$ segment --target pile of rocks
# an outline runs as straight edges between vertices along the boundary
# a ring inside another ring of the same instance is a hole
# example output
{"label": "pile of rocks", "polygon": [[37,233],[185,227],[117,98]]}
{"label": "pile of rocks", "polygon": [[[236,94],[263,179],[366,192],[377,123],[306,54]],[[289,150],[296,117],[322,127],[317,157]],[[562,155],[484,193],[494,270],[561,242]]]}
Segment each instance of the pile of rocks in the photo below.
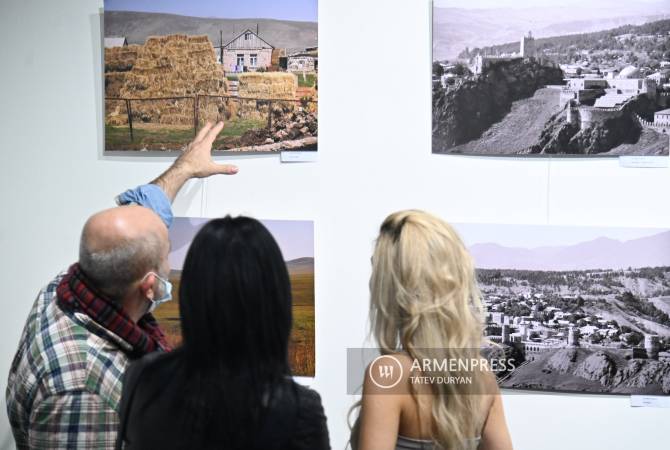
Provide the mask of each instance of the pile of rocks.
{"label": "pile of rocks", "polygon": [[293,107],[277,106],[272,108],[272,121],[270,131],[270,137],[266,138],[266,143],[270,143],[291,140],[295,140],[310,137],[316,137],[318,133],[318,121],[316,112],[311,111],[301,106]]}

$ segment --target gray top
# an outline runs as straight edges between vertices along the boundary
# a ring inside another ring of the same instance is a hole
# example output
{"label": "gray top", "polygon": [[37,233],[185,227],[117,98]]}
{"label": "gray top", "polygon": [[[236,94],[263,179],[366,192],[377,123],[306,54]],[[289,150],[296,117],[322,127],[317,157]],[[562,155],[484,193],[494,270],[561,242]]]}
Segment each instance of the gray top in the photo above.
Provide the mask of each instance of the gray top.
{"label": "gray top", "polygon": [[[425,440],[410,438],[398,435],[396,446],[396,450],[434,450],[434,446],[432,440]],[[463,447],[463,450],[474,450],[478,448],[481,438],[468,439]]]}

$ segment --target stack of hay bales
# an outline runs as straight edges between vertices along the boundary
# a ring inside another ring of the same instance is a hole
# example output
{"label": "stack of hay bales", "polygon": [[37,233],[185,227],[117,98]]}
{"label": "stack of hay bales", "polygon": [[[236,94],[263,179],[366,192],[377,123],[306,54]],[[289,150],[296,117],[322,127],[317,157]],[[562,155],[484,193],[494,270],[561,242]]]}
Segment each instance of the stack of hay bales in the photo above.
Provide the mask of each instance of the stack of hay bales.
{"label": "stack of hay bales", "polygon": [[294,100],[298,85],[297,76],[291,73],[277,72],[254,72],[252,73],[244,73],[239,75],[239,96],[242,97],[264,99],[275,99]]}
{"label": "stack of hay bales", "polygon": [[105,62],[105,73],[115,72],[119,72],[123,73],[131,70],[135,63],[138,53],[142,46],[136,45],[129,45],[120,47],[106,48],[104,52]]}
{"label": "stack of hay bales", "polygon": [[[117,98],[121,97],[121,89],[125,84],[126,80],[126,76],[135,63],[139,50],[142,46],[134,45],[129,46],[106,48],[104,52],[105,62],[105,97],[113,98]],[[125,102],[121,101],[110,101],[105,101],[105,112],[106,122],[111,125],[123,125],[127,124],[127,114]]]}
{"label": "stack of hay bales", "polygon": [[[239,74],[239,88],[238,86],[239,97],[253,99],[270,99],[295,100],[298,86],[297,76],[291,73],[279,72],[254,72]],[[242,99],[240,105],[238,115],[242,118],[257,118],[266,117],[268,113],[268,103]]]}
{"label": "stack of hay bales", "polygon": [[[115,49],[105,50],[106,84],[106,96],[125,98],[151,98],[193,96],[197,94],[226,95],[227,87],[221,66],[217,64],[214,49],[207,36],[168,35],[148,38],[144,45]],[[132,102],[133,118],[145,122],[173,125],[193,125],[193,99],[172,99],[141,102]],[[221,112],[218,105],[222,102],[207,102],[204,108],[199,108],[199,119],[204,120],[217,120]],[[121,106],[125,114],[125,106],[120,102],[110,102]]]}

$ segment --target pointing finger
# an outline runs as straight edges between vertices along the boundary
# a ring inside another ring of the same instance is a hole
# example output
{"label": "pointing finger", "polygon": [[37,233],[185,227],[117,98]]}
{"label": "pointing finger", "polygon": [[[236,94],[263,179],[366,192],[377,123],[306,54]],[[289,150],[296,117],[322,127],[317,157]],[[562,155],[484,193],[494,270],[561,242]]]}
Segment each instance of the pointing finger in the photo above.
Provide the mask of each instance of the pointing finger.
{"label": "pointing finger", "polygon": [[196,143],[202,140],[210,130],[213,124],[211,122],[207,121],[204,126],[200,129],[195,138],[192,142]]}
{"label": "pointing finger", "polygon": [[238,173],[239,169],[238,167],[234,165],[224,164],[214,164],[215,168],[214,166],[215,173],[227,175],[233,175],[237,173]]}
{"label": "pointing finger", "polygon": [[224,121],[220,121],[215,125],[208,131],[206,136],[202,139],[205,141],[209,143],[213,143],[216,138],[221,131],[224,127]]}

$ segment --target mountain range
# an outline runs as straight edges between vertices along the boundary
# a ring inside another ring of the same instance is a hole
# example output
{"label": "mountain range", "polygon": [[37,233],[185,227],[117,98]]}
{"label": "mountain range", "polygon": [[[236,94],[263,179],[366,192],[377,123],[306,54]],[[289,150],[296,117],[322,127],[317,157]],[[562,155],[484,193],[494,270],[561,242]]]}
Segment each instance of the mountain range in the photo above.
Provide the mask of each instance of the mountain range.
{"label": "mountain range", "polygon": [[505,8],[483,9],[447,8],[435,7],[433,11],[433,60],[453,59],[466,48],[485,47],[519,40],[530,31],[537,37],[548,37],[600,31],[626,25],[639,25],[658,20],[670,18],[670,3],[651,4],[640,0],[631,0],[623,4],[613,4],[607,8],[588,7],[588,1],[576,14],[574,8],[562,8],[559,3],[553,8]]}
{"label": "mountain range", "polygon": [[147,37],[172,34],[207,35],[214,46],[220,44],[222,31],[224,45],[248,29],[258,33],[261,38],[276,48],[286,48],[295,49],[318,46],[318,24],[314,22],[305,22],[259,18],[237,19],[215,18],[204,18],[171,14],[125,11],[105,11],[104,16],[104,37],[121,36],[126,37],[129,44],[144,44]]}
{"label": "mountain range", "polygon": [[285,262],[289,273],[294,274],[314,274],[314,257],[302,257]]}
{"label": "mountain range", "polygon": [[[299,258],[285,262],[289,273],[294,275],[301,274],[314,274],[314,258],[310,257],[303,257]],[[180,278],[182,270],[180,268],[176,269],[172,269],[170,273],[171,278]]]}
{"label": "mountain range", "polygon": [[558,271],[606,269],[617,269],[670,266],[670,231],[646,237],[625,241],[603,237],[569,246],[550,246],[534,248],[508,247],[494,243],[480,243],[472,245],[469,249],[475,261],[476,267],[482,269],[506,269]]}

